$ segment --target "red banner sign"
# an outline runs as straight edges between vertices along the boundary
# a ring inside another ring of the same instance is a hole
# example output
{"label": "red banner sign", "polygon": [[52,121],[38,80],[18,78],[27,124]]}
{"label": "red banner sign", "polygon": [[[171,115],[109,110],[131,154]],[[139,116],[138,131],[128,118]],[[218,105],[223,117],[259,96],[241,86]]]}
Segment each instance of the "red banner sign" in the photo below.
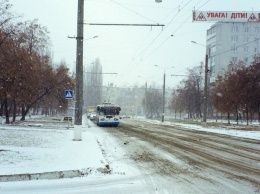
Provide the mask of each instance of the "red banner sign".
{"label": "red banner sign", "polygon": [[193,11],[193,21],[196,22],[210,22],[214,21],[231,22],[260,22],[260,12],[229,12],[231,11],[226,12],[220,11]]}

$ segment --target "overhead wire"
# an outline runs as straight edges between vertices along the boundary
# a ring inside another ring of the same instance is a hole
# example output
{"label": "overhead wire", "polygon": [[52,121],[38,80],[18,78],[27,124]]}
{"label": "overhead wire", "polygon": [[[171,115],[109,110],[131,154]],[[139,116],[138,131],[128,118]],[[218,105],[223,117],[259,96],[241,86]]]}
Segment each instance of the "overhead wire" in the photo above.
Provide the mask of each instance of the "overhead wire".
{"label": "overhead wire", "polygon": [[[146,58],[150,56],[155,52],[168,41],[170,37],[168,36],[163,42],[150,53],[144,58]],[[175,33],[189,20],[191,16],[190,16],[183,22],[182,23],[175,31],[171,33],[171,37],[174,36]],[[208,3],[210,0],[207,0],[203,5],[198,8],[199,9]]]}
{"label": "overhead wire", "polygon": [[[171,36],[168,36],[162,43],[146,56],[145,57],[144,59],[143,57],[143,60],[147,58],[150,56],[162,46],[169,40],[170,37],[171,39],[172,35],[173,35],[189,20],[191,16],[189,16],[172,34],[171,32]],[[166,28],[168,27],[170,23],[174,20],[176,16],[180,11],[178,11],[178,12],[171,20],[166,26]],[[206,5],[210,0],[207,0],[205,3],[198,8],[199,9]],[[190,0],[189,2],[185,4],[185,6],[180,10],[182,10],[192,1]],[[152,43],[158,38],[161,33],[159,33],[159,34],[152,42]],[[133,70],[136,66],[140,64],[142,62],[139,62],[133,69],[133,66],[131,70]],[[195,5],[199,4],[202,0],[201,0]],[[147,48],[150,47],[151,43],[150,45],[149,44]],[[128,72],[129,74],[129,71]]]}
{"label": "overhead wire", "polygon": [[[143,60],[135,65],[135,67],[131,67],[131,70],[129,71],[132,71],[145,59],[149,57],[150,56],[155,52],[169,40],[173,35],[175,33],[189,20],[191,16],[189,16],[172,34],[171,32],[171,36],[169,36],[157,47],[151,52],[143,58],[141,59]],[[172,21],[173,21],[180,11],[180,9],[178,12],[171,20],[166,26],[166,29]],[[159,33],[155,39],[149,44],[147,48],[151,46],[152,43],[159,37],[161,33]],[[191,1],[191,0],[187,2],[181,10],[183,10]],[[199,9],[208,3],[211,0],[207,0]],[[199,4],[200,1],[203,1],[201,0],[195,5]],[[127,71],[128,73],[130,72],[128,71]]]}
{"label": "overhead wire", "polygon": [[[151,55],[157,50],[164,44],[165,44],[170,37],[167,37],[159,46],[148,55],[145,58],[149,57]],[[190,17],[188,18],[183,22],[182,23],[174,32],[175,33],[181,28]],[[251,41],[247,43],[237,46],[237,48],[242,47],[255,41],[256,40],[252,41]],[[230,50],[223,51],[223,52],[216,55],[215,56],[221,55],[228,52],[232,51],[232,49],[228,49]],[[207,0],[205,3],[198,8],[199,9],[208,3],[211,0]],[[186,67],[185,69],[178,72],[179,73],[185,71],[183,70],[187,70],[187,69]],[[195,64],[201,63],[201,62],[202,61],[198,62]],[[189,67],[188,68],[194,67],[193,66],[193,65]],[[169,23],[167,26],[168,28]],[[155,38],[156,39],[158,36]],[[195,68],[195,65],[194,66]]]}
{"label": "overhead wire", "polygon": [[131,9],[130,9],[123,5],[113,0],[109,0],[112,2],[130,11],[148,20],[155,23],[155,24],[159,24],[158,23],[154,21],[139,13]]}
{"label": "overhead wire", "polygon": [[[144,58],[146,58],[150,56],[151,55],[156,51],[162,46],[166,43],[169,38],[168,36],[165,40],[166,41],[161,42],[163,43],[161,44],[148,55]],[[185,20],[185,21],[181,23],[181,24],[175,31],[171,33],[171,36],[174,36],[175,33],[189,20],[191,16],[190,16],[186,19]],[[206,2],[199,8],[197,9],[199,9],[204,6],[204,5],[210,1],[211,0],[207,0],[207,2]]]}
{"label": "overhead wire", "polygon": [[[130,11],[144,18],[157,24],[159,23],[157,22],[156,22],[146,17],[141,14],[140,14],[137,12],[131,9],[130,9],[127,7],[113,0],[109,0],[112,2]],[[139,56],[135,57],[138,58],[138,57]],[[130,63],[131,64],[133,61]],[[122,72],[121,74],[123,74]],[[125,70],[126,72],[126,69]]]}
{"label": "overhead wire", "polygon": [[[137,58],[141,55],[147,50],[148,50],[149,46],[150,48],[151,46],[164,31],[162,31],[150,42],[150,43],[147,47],[140,52],[136,57]],[[169,26],[169,25],[175,18],[180,12],[182,10],[193,0],[189,0],[182,8],[183,9],[179,9],[179,10],[170,21],[165,27],[164,30]],[[135,65],[135,67],[130,66],[133,62],[133,61],[127,66],[132,68],[131,69],[130,71],[134,70],[134,68],[140,64],[140,62]],[[128,73],[130,72],[126,70],[128,70],[127,68],[120,74],[124,74],[124,72],[128,72]],[[179,8],[179,6],[175,7],[178,8]],[[181,3],[182,4],[184,1],[181,2]],[[168,40],[163,41],[165,42]]]}
{"label": "overhead wire", "polygon": [[[140,56],[151,47],[151,46],[164,31],[161,31],[150,43],[150,44],[137,55],[135,56],[135,60],[131,61],[131,63],[127,66],[129,67],[131,66],[131,70],[132,70],[136,67],[133,68],[133,67],[130,65],[136,62],[136,59],[140,58],[140,60],[142,59]],[[176,17],[192,0],[189,0],[181,9],[180,6],[186,1],[184,0],[180,3],[181,4],[174,9],[178,9],[177,15],[176,13],[167,25],[166,25],[165,29],[169,27],[169,26]],[[129,11],[133,12],[138,15],[144,18],[153,22],[158,23],[146,17],[141,14],[140,14],[133,10],[128,8],[117,2],[113,0],[110,0],[110,1],[119,5],[124,8],[129,10]],[[145,59],[149,57],[151,55],[157,50],[164,44],[168,41],[167,40],[172,36],[168,36],[159,46],[144,58]],[[184,24],[188,19],[186,19],[179,27],[179,28],[174,31],[175,34]],[[164,16],[163,20],[169,17],[170,14],[172,14],[173,10],[172,12],[165,17]],[[120,74],[124,75],[124,72],[128,71],[126,67],[125,70]],[[201,7],[208,3],[210,0],[206,1]],[[141,61],[142,62],[138,62],[135,66],[136,66],[143,62]],[[199,4],[201,0],[196,4]],[[119,78],[118,76],[115,80]]]}
{"label": "overhead wire", "polygon": [[[254,40],[237,46],[235,47],[238,48],[245,46],[254,42],[257,40],[260,40],[260,38],[258,38]],[[192,65],[189,67],[184,68],[186,69],[181,70],[178,72],[177,73],[183,72],[183,71],[188,69],[189,68],[197,67],[195,66],[199,63],[203,62],[201,61],[199,62],[193,63],[196,64],[196,65]],[[213,56],[219,56],[228,52],[233,52],[233,50],[232,49],[228,49],[228,50],[222,52],[215,55]]]}
{"label": "overhead wire", "polygon": [[192,0],[189,0],[188,4],[187,2],[186,4],[182,9],[177,12],[174,16],[168,23],[169,24],[165,25],[164,30],[159,33],[151,42],[138,56],[145,52],[157,39],[168,27],[169,25],[175,18],[180,12],[181,10],[189,4]]}

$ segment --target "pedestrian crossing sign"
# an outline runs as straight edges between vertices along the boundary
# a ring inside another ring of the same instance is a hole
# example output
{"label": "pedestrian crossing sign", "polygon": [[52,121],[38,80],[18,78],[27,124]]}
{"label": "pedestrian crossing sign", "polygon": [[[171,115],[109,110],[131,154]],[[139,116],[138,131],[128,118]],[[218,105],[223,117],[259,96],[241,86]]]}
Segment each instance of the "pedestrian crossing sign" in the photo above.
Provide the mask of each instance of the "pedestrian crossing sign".
{"label": "pedestrian crossing sign", "polygon": [[73,99],[73,90],[65,90],[65,98],[68,99]]}

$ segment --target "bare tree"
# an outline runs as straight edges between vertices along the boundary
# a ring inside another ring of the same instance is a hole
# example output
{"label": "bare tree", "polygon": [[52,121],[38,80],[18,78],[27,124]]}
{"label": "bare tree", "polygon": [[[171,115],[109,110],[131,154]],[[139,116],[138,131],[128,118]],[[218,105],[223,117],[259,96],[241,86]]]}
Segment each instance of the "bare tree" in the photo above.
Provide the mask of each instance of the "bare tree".
{"label": "bare tree", "polygon": [[[36,20],[35,21],[7,25],[3,28],[0,29],[0,69],[1,67],[0,76],[0,114],[5,113],[6,117],[6,123],[10,123],[9,118],[11,112],[13,115],[12,123],[15,121],[17,109],[22,109],[22,120],[24,120],[27,113],[33,106],[51,98],[53,102],[54,96],[61,100],[61,93],[63,96],[64,89],[66,85],[73,85],[73,80],[68,74],[68,69],[63,63],[55,69],[53,66],[49,56],[44,55],[45,51],[49,44],[48,32],[46,28],[38,24]],[[0,13],[2,8],[0,5]],[[2,22],[1,25],[6,24]]]}
{"label": "bare tree", "polygon": [[189,118],[201,118],[202,116],[201,112],[202,104],[202,90],[203,92],[202,86],[203,88],[202,82],[203,80],[201,74],[202,76],[202,68],[203,67],[199,66],[191,69],[188,69],[188,74],[187,78],[182,80],[178,88],[172,95],[171,105],[172,109],[173,110],[177,111],[181,114],[184,110],[187,113]]}
{"label": "bare tree", "polygon": [[149,115],[147,116],[152,118],[155,117],[159,117],[162,110],[163,102],[163,96],[161,90],[155,89],[155,85],[154,84],[151,88],[147,89],[146,96],[146,113]]}
{"label": "bare tree", "polygon": [[102,70],[102,66],[100,62],[99,58],[97,58],[94,63],[92,63],[85,73],[85,84],[84,88],[85,98],[84,96],[86,106],[94,106],[101,103],[102,95],[102,87],[103,81]]}
{"label": "bare tree", "polygon": [[238,64],[229,64],[228,69],[223,76],[219,76],[217,80],[215,85],[215,89],[212,95],[213,102],[214,106],[218,111],[228,113],[228,123],[230,123],[230,113],[235,113],[237,122],[238,123],[240,113],[246,115],[247,125],[249,120],[249,114],[252,116],[255,112],[259,111],[259,87],[260,73],[260,69],[259,65],[253,63],[251,66],[247,67],[244,66],[243,62],[239,62]]}

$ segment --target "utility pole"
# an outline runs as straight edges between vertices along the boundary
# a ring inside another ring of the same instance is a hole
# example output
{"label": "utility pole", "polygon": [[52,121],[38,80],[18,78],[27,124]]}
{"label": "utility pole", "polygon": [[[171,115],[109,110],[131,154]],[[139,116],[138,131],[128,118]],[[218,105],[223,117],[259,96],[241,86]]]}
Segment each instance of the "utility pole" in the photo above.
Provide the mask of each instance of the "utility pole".
{"label": "utility pole", "polygon": [[[139,76],[137,77],[144,78],[146,80],[145,85],[145,93],[144,102],[145,100],[144,104],[144,108],[145,118],[147,115],[147,79],[149,79],[149,78],[141,76]],[[152,78],[151,76],[150,78]]]}
{"label": "utility pole", "polygon": [[192,43],[200,45],[206,47],[206,51],[205,64],[205,78],[204,89],[203,106],[203,122],[206,122],[207,120],[207,110],[208,94],[208,71],[209,73],[208,66],[208,59],[210,55],[211,50],[207,48],[208,47],[202,44],[200,44],[194,41],[191,41]]}
{"label": "utility pole", "polygon": [[165,106],[165,78],[166,78],[165,74],[165,70],[164,69],[164,74],[163,81],[164,79],[163,84],[163,105],[162,118],[162,122],[164,122]]}
{"label": "utility pole", "polygon": [[83,30],[84,10],[84,0],[78,0],[78,6],[77,27],[77,34],[76,41],[77,39],[76,58],[76,89],[75,96],[76,94],[75,111],[75,118],[74,125],[75,123],[74,130],[74,141],[82,141],[82,121],[83,91]]}
{"label": "utility pole", "polygon": [[157,65],[154,66],[164,69],[162,70],[164,70],[163,81],[163,105],[162,118],[162,122],[164,122],[165,107],[165,78],[166,80],[165,70],[171,68],[175,68],[173,66],[168,68],[164,68]]}
{"label": "utility pole", "polygon": [[145,92],[145,106],[144,110],[145,114],[145,119],[147,116],[147,81],[146,79]]}
{"label": "utility pole", "polygon": [[205,63],[205,78],[204,89],[203,110],[203,122],[206,122],[207,120],[207,109],[208,93],[207,89],[208,87],[208,54],[206,54]]}

